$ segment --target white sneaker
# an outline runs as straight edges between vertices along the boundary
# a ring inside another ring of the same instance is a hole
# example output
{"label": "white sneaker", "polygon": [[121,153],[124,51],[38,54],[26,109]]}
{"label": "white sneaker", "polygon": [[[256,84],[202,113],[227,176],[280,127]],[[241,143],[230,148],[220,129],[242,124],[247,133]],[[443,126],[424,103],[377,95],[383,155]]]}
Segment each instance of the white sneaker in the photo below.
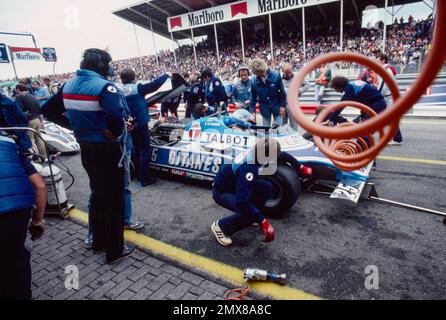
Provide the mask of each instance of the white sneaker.
{"label": "white sneaker", "polygon": [[402,144],[402,142],[398,142],[393,140],[389,142],[388,145],[391,146],[401,146]]}
{"label": "white sneaker", "polygon": [[215,221],[211,226],[211,230],[213,233],[217,241],[223,246],[228,246],[232,244],[232,240],[224,234],[218,224],[218,221]]}

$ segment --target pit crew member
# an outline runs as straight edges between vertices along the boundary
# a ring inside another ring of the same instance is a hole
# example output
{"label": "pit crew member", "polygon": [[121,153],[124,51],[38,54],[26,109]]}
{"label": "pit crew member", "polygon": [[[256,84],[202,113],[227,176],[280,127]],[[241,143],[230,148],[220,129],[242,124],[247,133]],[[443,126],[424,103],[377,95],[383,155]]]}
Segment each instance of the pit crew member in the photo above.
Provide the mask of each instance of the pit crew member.
{"label": "pit crew member", "polygon": [[185,118],[191,118],[194,113],[196,105],[199,103],[204,103],[205,99],[202,84],[198,81],[198,77],[195,73],[189,76],[190,81],[190,85],[184,93],[183,96],[184,102],[186,103],[186,107]]}
{"label": "pit crew member", "polygon": [[[288,63],[283,66],[282,71],[282,79],[283,83],[286,93],[288,93],[288,89],[292,82],[295,75],[292,70],[292,65]],[[287,102],[286,104],[286,112],[284,116],[283,117],[283,124],[287,124],[289,119],[290,126],[296,131],[298,130],[298,126],[293,116],[290,116],[289,106]],[[306,80],[305,79],[299,91],[299,97],[304,93],[309,90],[310,86],[311,87],[310,83]]]}
{"label": "pit crew member", "polygon": [[[2,120],[4,127],[19,127],[28,128],[28,120],[25,114],[21,108],[19,103],[4,95],[0,92],[0,117]],[[17,130],[12,132],[7,133],[16,137],[15,139],[17,144],[20,148],[23,153],[27,153],[32,147],[32,143],[26,130]]]}
{"label": "pit crew member", "polygon": [[178,111],[177,111],[181,100],[181,96],[177,96],[175,97],[169,98],[162,102],[161,107],[161,113],[162,117],[167,118],[168,116],[169,110],[171,115],[177,119],[179,118],[178,115]]}
{"label": "pit crew member", "polygon": [[[280,145],[275,139],[264,138],[259,140],[255,146],[241,163],[224,164],[215,178],[213,186],[213,197],[217,204],[233,212],[231,216],[226,217],[216,221],[211,225],[211,231],[220,245],[224,246],[228,246],[232,244],[231,236],[237,232],[249,226],[254,223],[258,223],[265,236],[265,241],[270,242],[274,240],[275,235],[275,231],[269,222],[262,214],[260,210],[271,196],[272,192],[272,183],[259,175],[260,169],[271,161],[276,161],[280,152]],[[269,155],[269,159],[260,159],[259,154],[265,154]]]}
{"label": "pit crew member", "polygon": [[215,113],[216,111],[215,107],[211,106],[208,106],[201,103],[197,103],[195,107],[194,119],[196,120],[201,118],[209,116]]}
{"label": "pit crew member", "polygon": [[[28,229],[31,235],[32,242],[41,238],[45,229],[45,224],[43,219],[46,202],[46,188],[42,178],[37,172],[35,168],[26,157],[23,149],[14,141],[21,139],[12,133],[1,130],[0,135],[0,189],[0,251],[2,258],[0,265],[0,300],[30,300],[32,296],[31,287],[31,275],[30,252],[24,247]],[[4,108],[0,114],[0,127],[20,126],[9,122],[16,116],[9,114],[9,120],[4,115],[9,111]],[[25,133],[23,137],[27,138],[26,131],[21,131]]]}
{"label": "pit crew member", "polygon": [[[124,227],[124,168],[122,164],[125,156],[121,149],[125,150],[128,145],[128,138],[127,129],[132,129],[130,124],[124,120],[130,115],[125,98],[113,83],[106,79],[114,75],[114,70],[110,63],[112,59],[108,52],[98,49],[87,49],[83,54],[81,65],[74,78],[68,81],[59,92],[61,92],[66,113],[77,140],[81,148],[81,158],[83,166],[89,176],[91,189],[91,206],[89,211],[94,235],[93,242],[93,249],[97,251],[106,248],[106,261],[110,264],[130,255],[134,252],[135,248],[124,245],[123,233]],[[52,97],[57,100],[58,94]],[[49,105],[53,104],[50,98]]]}
{"label": "pit crew member", "polygon": [[149,170],[150,160],[150,136],[148,127],[149,117],[148,106],[144,97],[148,94],[158,90],[172,74],[168,73],[162,75],[151,82],[143,84],[135,84],[136,76],[134,70],[129,68],[126,68],[120,72],[120,77],[123,84],[122,90],[126,98],[130,111],[131,115],[135,120],[134,124],[136,128],[131,132],[135,156],[133,161],[136,167],[136,172],[142,187],[156,183],[156,179],[150,176]]}
{"label": "pit crew member", "polygon": [[250,101],[251,89],[250,72],[248,67],[243,66],[238,69],[238,76],[240,80],[234,85],[234,89],[231,98],[231,102],[235,104],[236,109],[249,109]]}
{"label": "pit crew member", "polygon": [[[392,100],[392,95],[390,90],[381,77],[378,76],[378,89],[382,94],[383,95],[385,100],[388,107],[392,104],[393,98]],[[386,70],[393,77],[395,77],[397,73],[394,67],[389,64],[389,60],[388,55],[387,55],[383,53],[378,56],[378,60]],[[396,146],[402,145],[403,139],[401,132],[402,131],[398,131],[393,140],[389,142],[389,145],[398,145]]]}
{"label": "pit crew member", "polygon": [[206,100],[209,106],[213,106],[214,107],[219,108],[221,103],[223,103],[223,107],[225,110],[227,103],[228,99],[226,91],[224,86],[221,80],[214,74],[210,68],[205,68],[201,73],[201,78],[204,83],[204,91]]}
{"label": "pit crew member", "polygon": [[252,82],[250,105],[250,111],[255,118],[255,109],[257,102],[259,102],[260,112],[263,118],[263,126],[271,126],[271,117],[273,116],[275,122],[280,126],[283,121],[282,117],[286,112],[286,94],[281,77],[279,73],[269,68],[264,60],[258,58],[251,61],[251,68],[254,75]]}
{"label": "pit crew member", "polygon": [[[378,114],[384,111],[387,107],[385,99],[381,92],[372,85],[360,80],[350,81],[345,77],[334,77],[330,86],[336,91],[343,94],[341,101],[355,101],[367,105]],[[330,114],[328,120],[334,124],[340,123],[342,121],[339,117],[343,109],[338,109]],[[369,118],[365,112],[361,112],[360,116],[354,120],[356,122],[363,121]],[[395,137],[397,137],[401,135],[399,128]]]}
{"label": "pit crew member", "polygon": [[330,82],[332,79],[332,75],[331,70],[327,64],[323,64],[316,70],[315,77],[315,98],[317,106],[321,105],[323,101],[325,90],[328,86]]}

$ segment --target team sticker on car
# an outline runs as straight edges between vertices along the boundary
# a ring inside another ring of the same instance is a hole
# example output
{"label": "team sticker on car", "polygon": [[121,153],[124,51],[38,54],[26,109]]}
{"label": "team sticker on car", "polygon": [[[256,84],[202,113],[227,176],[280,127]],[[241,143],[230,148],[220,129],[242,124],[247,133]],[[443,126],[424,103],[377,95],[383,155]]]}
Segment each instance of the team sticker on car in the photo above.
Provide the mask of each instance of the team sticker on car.
{"label": "team sticker on car", "polygon": [[171,150],[169,153],[168,161],[168,165],[180,168],[188,169],[216,174],[217,174],[219,170],[222,163],[222,158],[214,155],[206,155],[198,153],[194,153]]}
{"label": "team sticker on car", "polygon": [[218,143],[234,145],[239,146],[248,146],[249,138],[249,136],[232,135],[216,133],[203,133],[202,136],[201,141],[205,143]]}

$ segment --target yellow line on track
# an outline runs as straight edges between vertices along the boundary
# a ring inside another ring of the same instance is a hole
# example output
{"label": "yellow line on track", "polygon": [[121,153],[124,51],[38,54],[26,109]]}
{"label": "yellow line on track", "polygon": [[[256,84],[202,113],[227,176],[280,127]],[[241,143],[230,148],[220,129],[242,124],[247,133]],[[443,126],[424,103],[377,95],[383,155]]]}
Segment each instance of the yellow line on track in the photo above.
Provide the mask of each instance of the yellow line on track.
{"label": "yellow line on track", "polygon": [[[143,249],[148,250],[156,254],[167,257],[180,263],[200,269],[222,279],[236,284],[240,286],[243,284],[243,270],[217,261],[212,259],[195,254],[174,246],[135,232],[126,230],[125,235],[126,240]],[[250,284],[251,290],[263,295],[268,296],[274,299],[285,300],[317,300],[321,299],[320,297],[307,293],[297,289],[268,282],[256,282]],[[71,218],[84,224],[88,224],[88,216],[86,213],[76,209],[74,209],[69,212]]]}
{"label": "yellow line on track", "polygon": [[378,159],[380,160],[399,161],[417,163],[433,165],[441,165],[446,166],[446,161],[444,160],[421,159],[419,158],[402,157],[398,156],[379,156]]}

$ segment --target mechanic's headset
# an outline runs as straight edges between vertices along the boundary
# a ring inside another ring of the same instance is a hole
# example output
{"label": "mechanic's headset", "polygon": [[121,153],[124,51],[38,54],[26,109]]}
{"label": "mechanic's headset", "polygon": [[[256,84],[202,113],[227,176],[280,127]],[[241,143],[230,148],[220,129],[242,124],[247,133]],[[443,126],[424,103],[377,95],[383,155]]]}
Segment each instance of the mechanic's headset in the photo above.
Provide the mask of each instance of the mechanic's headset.
{"label": "mechanic's headset", "polygon": [[238,70],[238,76],[240,79],[240,72],[244,70],[246,70],[248,73],[248,77],[252,75],[251,74],[250,71],[248,67],[242,66],[244,67],[240,67]]}

